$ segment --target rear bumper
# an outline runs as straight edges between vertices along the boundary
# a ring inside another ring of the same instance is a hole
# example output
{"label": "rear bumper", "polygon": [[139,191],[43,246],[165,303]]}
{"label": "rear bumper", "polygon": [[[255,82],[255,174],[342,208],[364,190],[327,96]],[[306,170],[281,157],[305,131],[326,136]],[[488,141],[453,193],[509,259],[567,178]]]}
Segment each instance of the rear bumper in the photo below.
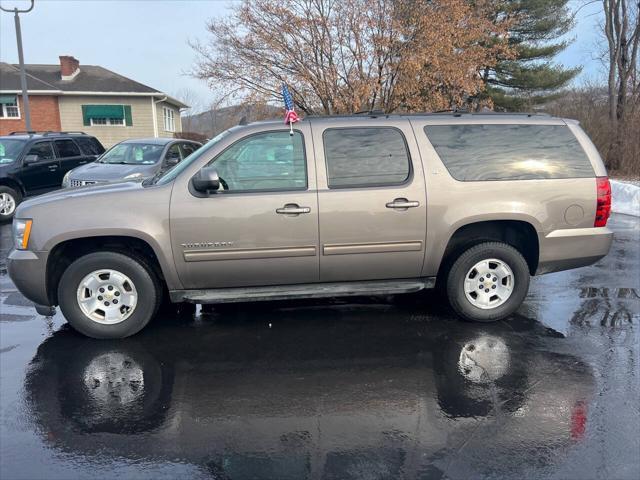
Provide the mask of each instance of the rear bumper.
{"label": "rear bumper", "polygon": [[599,228],[588,228],[555,230],[547,234],[539,234],[539,245],[540,251],[539,262],[536,274],[541,274],[554,272],[591,265],[608,254],[613,238],[613,232],[604,226]]}
{"label": "rear bumper", "polygon": [[13,249],[10,253],[7,260],[7,267],[9,276],[19,291],[28,299],[39,305],[50,305],[47,293],[46,282],[46,268],[48,252],[37,252],[25,250],[17,250]]}

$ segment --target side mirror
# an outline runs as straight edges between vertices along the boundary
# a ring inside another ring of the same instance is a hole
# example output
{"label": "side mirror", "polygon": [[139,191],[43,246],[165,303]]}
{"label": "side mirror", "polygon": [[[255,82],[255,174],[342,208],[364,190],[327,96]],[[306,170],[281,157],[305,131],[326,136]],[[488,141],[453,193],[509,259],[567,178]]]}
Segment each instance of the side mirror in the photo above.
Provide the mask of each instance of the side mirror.
{"label": "side mirror", "polygon": [[25,156],[24,161],[23,160],[24,165],[28,165],[37,163],[39,159],[38,155],[34,154],[30,154],[30,155]]}
{"label": "side mirror", "polygon": [[219,177],[217,171],[214,167],[207,167],[200,170],[192,179],[192,184],[195,190],[201,192],[205,193],[210,191],[214,191],[219,189],[220,183]]}

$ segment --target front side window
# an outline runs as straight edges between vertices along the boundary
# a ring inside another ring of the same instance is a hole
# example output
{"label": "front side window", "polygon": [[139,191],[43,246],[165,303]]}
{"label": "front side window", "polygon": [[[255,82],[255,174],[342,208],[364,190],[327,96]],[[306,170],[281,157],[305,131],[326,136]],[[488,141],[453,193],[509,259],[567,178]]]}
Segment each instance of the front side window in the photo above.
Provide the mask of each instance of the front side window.
{"label": "front side window", "polygon": [[17,95],[0,95],[0,119],[20,119],[20,111],[18,102]]}
{"label": "front side window", "polygon": [[182,143],[181,146],[183,158],[185,158],[190,155],[196,150],[199,148],[196,144],[188,143]]}
{"label": "front side window", "polygon": [[216,168],[224,189],[232,191],[289,190],[305,189],[307,185],[306,160],[304,149],[304,141],[301,133],[295,131],[293,136],[287,131],[275,131],[252,135],[240,140],[228,148],[209,163]]}
{"label": "front side window", "polygon": [[54,155],[53,148],[51,142],[38,142],[33,145],[28,151],[27,155],[37,155],[39,160],[50,160],[55,158]]}
{"label": "front side window", "polygon": [[77,145],[71,140],[67,139],[68,140],[56,140],[55,143],[58,153],[59,157],[63,158],[68,157],[73,157],[81,155],[80,151]]}
{"label": "front side window", "polygon": [[171,146],[168,150],[165,157],[168,160],[177,160],[178,162],[181,160],[181,156],[179,146],[180,145],[176,143]]}
{"label": "front side window", "polygon": [[154,144],[130,143],[121,143],[116,145],[106,152],[98,161],[99,163],[118,164],[148,165],[158,163],[164,149],[164,145]]}
{"label": "front side window", "polygon": [[164,125],[164,131],[175,132],[175,123],[174,110],[167,107],[163,107]]}
{"label": "front side window", "polygon": [[367,128],[338,128],[325,130],[323,137],[328,184],[329,188],[366,187],[402,184],[408,180],[411,172],[410,159],[404,136],[399,130],[392,128],[365,127]]}
{"label": "front side window", "polygon": [[460,181],[519,180],[559,178],[577,178],[594,176],[593,168],[587,156],[578,141],[566,125],[474,125],[429,125],[424,128],[425,133],[452,177]]}

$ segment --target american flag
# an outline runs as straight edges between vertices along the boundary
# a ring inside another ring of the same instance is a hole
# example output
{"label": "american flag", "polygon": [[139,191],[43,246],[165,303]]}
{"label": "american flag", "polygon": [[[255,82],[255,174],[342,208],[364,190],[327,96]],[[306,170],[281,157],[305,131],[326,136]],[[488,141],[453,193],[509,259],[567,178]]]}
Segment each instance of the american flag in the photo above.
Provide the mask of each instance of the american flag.
{"label": "american flag", "polygon": [[288,89],[287,85],[283,83],[282,88],[282,93],[286,110],[284,123],[290,125],[298,121],[300,121],[294,109],[294,104],[293,99]]}

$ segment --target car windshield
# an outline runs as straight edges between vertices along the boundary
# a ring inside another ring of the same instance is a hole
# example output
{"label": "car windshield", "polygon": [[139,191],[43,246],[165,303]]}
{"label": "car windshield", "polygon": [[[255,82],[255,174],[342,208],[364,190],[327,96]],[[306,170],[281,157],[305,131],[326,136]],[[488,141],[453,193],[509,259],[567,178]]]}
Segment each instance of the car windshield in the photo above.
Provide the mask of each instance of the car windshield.
{"label": "car windshield", "polygon": [[157,177],[153,177],[144,183],[145,185],[154,184],[166,184],[172,181],[184,170],[195,161],[196,161],[211,147],[219,142],[233,131],[241,127],[236,126],[222,132],[208,142],[186,158],[175,167],[171,169],[162,175]]}
{"label": "car windshield", "polygon": [[121,143],[116,145],[102,155],[97,163],[118,164],[150,165],[158,162],[164,149],[165,145],[137,143]]}
{"label": "car windshield", "polygon": [[0,165],[4,164],[8,164],[14,162],[18,157],[22,151],[26,143],[26,140],[12,139],[0,138]]}

